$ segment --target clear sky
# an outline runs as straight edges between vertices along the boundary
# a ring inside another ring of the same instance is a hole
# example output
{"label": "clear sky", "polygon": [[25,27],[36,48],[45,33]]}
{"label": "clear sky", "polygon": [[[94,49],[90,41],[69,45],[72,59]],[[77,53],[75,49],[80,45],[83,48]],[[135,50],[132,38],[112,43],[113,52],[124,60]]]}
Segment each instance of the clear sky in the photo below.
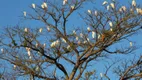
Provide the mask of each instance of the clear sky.
{"label": "clear sky", "polygon": [[[32,10],[28,7],[33,3],[38,3],[38,4],[42,3],[43,0],[0,0],[0,28],[8,26],[14,26],[20,23],[20,24],[26,25],[31,25],[31,24],[30,22],[26,22],[27,23],[25,24],[26,23],[21,21],[23,20],[19,20],[22,19],[19,17],[23,15],[23,11],[28,11]],[[141,40],[142,42],[142,36],[141,34],[133,37],[132,38],[131,40],[135,40],[135,43],[136,41],[138,45],[142,45]],[[132,1],[130,0],[119,0],[121,4],[126,5],[124,4],[129,4],[127,3]],[[96,7],[100,8],[99,7],[98,5],[102,3],[104,0],[96,0],[96,4],[95,2]],[[142,0],[136,0],[136,2],[142,6]],[[88,9],[89,7],[89,5],[85,5],[87,6]],[[36,23],[39,24],[40,26],[40,23]],[[107,1],[109,0],[105,0]],[[138,52],[140,52],[139,50]]]}

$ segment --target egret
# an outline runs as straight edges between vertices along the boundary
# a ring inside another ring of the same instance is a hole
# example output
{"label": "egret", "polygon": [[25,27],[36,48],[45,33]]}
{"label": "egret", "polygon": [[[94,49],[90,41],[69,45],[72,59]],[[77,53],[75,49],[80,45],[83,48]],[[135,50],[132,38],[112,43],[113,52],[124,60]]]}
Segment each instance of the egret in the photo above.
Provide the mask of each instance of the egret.
{"label": "egret", "polygon": [[96,12],[95,10],[95,16],[99,15],[98,14],[97,10]]}
{"label": "egret", "polygon": [[95,38],[95,33],[96,32],[92,31],[92,38]]}
{"label": "egret", "polygon": [[135,8],[136,4],[135,0],[132,0],[132,6],[134,6]]}
{"label": "egret", "polygon": [[4,49],[2,47],[1,50],[2,54],[4,51]]}
{"label": "egret", "polygon": [[16,65],[14,65],[13,68],[16,69]]}
{"label": "egret", "polygon": [[41,27],[39,30],[40,34],[41,33],[43,29]]}
{"label": "egret", "polygon": [[40,6],[44,9],[47,8],[47,4],[45,2]]}
{"label": "egret", "polygon": [[126,7],[124,6],[122,6],[122,10],[125,11],[126,11]]}
{"label": "egret", "polygon": [[101,35],[99,33],[98,35],[98,39],[100,39]]}
{"label": "egret", "polygon": [[91,14],[92,13],[91,10],[88,10],[88,13]]}
{"label": "egret", "polygon": [[110,27],[110,31],[113,31],[112,27],[111,29]]}
{"label": "egret", "polygon": [[63,0],[63,4],[64,6],[67,2],[67,0]]}
{"label": "egret", "polygon": [[76,33],[76,31],[74,29],[73,32],[74,36]]}
{"label": "egret", "polygon": [[47,8],[47,5],[44,1],[43,6],[44,4],[44,8]]}
{"label": "egret", "polygon": [[30,59],[31,59],[31,51],[30,53],[31,48],[26,47],[27,52]]}
{"label": "egret", "polygon": [[26,28],[25,27],[24,32],[28,32],[28,28]]}
{"label": "egret", "polygon": [[129,44],[130,44],[130,47],[134,46],[133,45],[131,41]]}
{"label": "egret", "polygon": [[90,40],[88,37],[87,39],[88,43]]}
{"label": "egret", "polygon": [[26,18],[26,11],[23,12],[23,13]]}
{"label": "egret", "polygon": [[48,32],[50,32],[50,27],[46,26],[48,27],[46,27]]}
{"label": "egret", "polygon": [[83,33],[80,33],[80,37],[83,38]]}
{"label": "egret", "polygon": [[43,4],[42,3],[41,8],[45,9],[43,8],[45,8]]}
{"label": "egret", "polygon": [[33,8],[37,7],[36,6],[33,2],[32,7]]}
{"label": "egret", "polygon": [[105,5],[109,2],[105,1],[101,4],[104,5]]}
{"label": "egret", "polygon": [[113,25],[111,21],[109,23],[110,27],[114,26]]}
{"label": "egret", "polygon": [[66,41],[63,37],[62,40],[65,44],[66,42]]}
{"label": "egret", "polygon": [[71,6],[71,9],[74,10],[75,6]]}
{"label": "egret", "polygon": [[92,31],[91,30],[90,27],[87,27],[88,32]]}
{"label": "egret", "polygon": [[43,45],[44,49],[46,47],[46,43],[44,43]]}
{"label": "egret", "polygon": [[107,9],[108,11],[110,7],[110,6],[108,4]]}
{"label": "egret", "polygon": [[115,7],[114,3],[111,3],[110,5],[114,10]]}
{"label": "egret", "polygon": [[78,35],[76,38],[77,42],[79,38],[78,39]]}
{"label": "egret", "polygon": [[100,76],[103,77],[103,73],[100,73]]}

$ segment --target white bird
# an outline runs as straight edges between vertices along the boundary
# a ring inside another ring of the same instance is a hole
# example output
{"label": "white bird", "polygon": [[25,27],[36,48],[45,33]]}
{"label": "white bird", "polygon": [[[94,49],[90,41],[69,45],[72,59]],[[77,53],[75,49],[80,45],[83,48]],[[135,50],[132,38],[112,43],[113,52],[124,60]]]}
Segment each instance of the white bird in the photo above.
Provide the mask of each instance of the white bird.
{"label": "white bird", "polygon": [[63,4],[64,6],[67,2],[67,0],[63,0]]}
{"label": "white bird", "polygon": [[110,5],[114,10],[115,7],[114,3],[111,3]]}
{"label": "white bird", "polygon": [[92,31],[92,38],[95,38],[95,33],[96,32]]}
{"label": "white bird", "polygon": [[103,77],[103,73],[100,73],[100,76]]}
{"label": "white bird", "polygon": [[122,10],[125,11],[126,11],[126,7],[124,6],[122,6]]}
{"label": "white bird", "polygon": [[76,39],[78,42],[79,39],[77,35]]}
{"label": "white bird", "polygon": [[136,4],[135,0],[132,1],[132,6],[134,6],[135,8]]}
{"label": "white bird", "polygon": [[66,42],[66,41],[63,37],[62,40],[65,44]]}
{"label": "white bird", "polygon": [[90,27],[87,27],[88,32],[92,31],[91,30]]}
{"label": "white bird", "polygon": [[46,26],[48,27],[46,27],[48,32],[50,32],[50,27]]}
{"label": "white bird", "polygon": [[44,8],[47,8],[47,5],[44,1],[43,6],[44,4]]}
{"label": "white bird", "polygon": [[134,46],[133,45],[131,41],[129,44],[130,44],[130,47]]}
{"label": "white bird", "polygon": [[36,8],[36,6],[33,2],[32,7],[32,8]]}
{"label": "white bird", "polygon": [[46,3],[45,2],[40,6],[44,9],[48,7]]}
{"label": "white bird", "polygon": [[87,41],[90,41],[89,37],[88,39],[87,37]]}
{"label": "white bird", "polygon": [[16,65],[13,65],[13,68],[16,69]]}
{"label": "white bird", "polygon": [[26,15],[26,11],[23,12],[23,13],[26,18],[27,13]]}
{"label": "white bird", "polygon": [[43,4],[42,3],[41,8],[45,9],[43,8],[45,8]]}
{"label": "white bird", "polygon": [[44,49],[46,47],[46,43],[44,43],[43,45]]}
{"label": "white bird", "polygon": [[100,39],[101,35],[99,33],[98,35],[98,39]]}
{"label": "white bird", "polygon": [[24,32],[28,32],[28,28],[26,28],[25,27]]}
{"label": "white bird", "polygon": [[110,6],[108,4],[107,9],[108,11],[110,7]]}
{"label": "white bird", "polygon": [[76,31],[74,30],[73,29],[73,34],[76,35]]}
{"label": "white bird", "polygon": [[109,23],[110,27],[114,26],[113,25],[111,21]]}
{"label": "white bird", "polygon": [[43,29],[41,27],[39,30],[40,34],[41,33]]}
{"label": "white bird", "polygon": [[74,10],[75,6],[71,6],[71,9]]}
{"label": "white bird", "polygon": [[2,54],[4,51],[4,49],[2,47],[1,50]]}
{"label": "white bird", "polygon": [[92,14],[91,10],[88,10],[88,13],[91,14]]}
{"label": "white bird", "polygon": [[141,15],[142,15],[142,9],[138,8],[136,8],[137,13]]}
{"label": "white bird", "polygon": [[36,47],[40,46],[39,45],[37,41],[36,43]]}
{"label": "white bird", "polygon": [[113,31],[112,27],[111,29],[110,27],[110,31]]}
{"label": "white bird", "polygon": [[95,16],[99,15],[98,14],[97,10],[96,12],[95,10]]}
{"label": "white bird", "polygon": [[30,53],[31,48],[26,47],[27,52],[30,59],[31,59],[31,51]]}
{"label": "white bird", "polygon": [[83,33],[80,33],[80,37],[83,38]]}
{"label": "white bird", "polygon": [[105,5],[109,2],[105,1],[101,4],[104,5]]}

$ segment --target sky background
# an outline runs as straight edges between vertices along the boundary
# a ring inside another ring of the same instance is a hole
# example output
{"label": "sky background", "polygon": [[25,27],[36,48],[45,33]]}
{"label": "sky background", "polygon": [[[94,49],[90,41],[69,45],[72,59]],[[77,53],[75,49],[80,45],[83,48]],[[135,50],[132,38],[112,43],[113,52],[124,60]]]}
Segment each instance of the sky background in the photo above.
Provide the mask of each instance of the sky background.
{"label": "sky background", "polygon": [[[33,27],[38,25],[40,26],[41,24],[37,22],[35,25],[35,22],[27,21],[25,21],[21,20],[21,16],[23,15],[23,11],[27,11],[27,12],[31,10],[29,7],[33,3],[41,4],[43,0],[0,0],[0,29],[7,26],[13,26],[17,25],[21,24],[19,25],[31,26]],[[136,45],[142,45],[141,40],[142,42],[142,35],[140,34],[136,36],[134,36],[130,39],[134,41],[138,44]],[[96,3],[94,4],[96,8],[99,8],[100,4],[103,4],[101,3],[105,0],[96,0]],[[121,4],[125,5],[129,4],[127,3],[132,1],[131,0],[119,0]],[[141,5],[142,5],[142,0],[136,0],[137,3]],[[90,9],[88,8],[92,6],[93,5],[86,5],[86,9]],[[100,72],[103,72],[104,69],[100,69]],[[103,66],[102,65],[102,64],[99,65],[95,67]],[[140,50],[136,51],[139,53],[140,53]],[[76,20],[78,19],[74,20],[74,23]]]}

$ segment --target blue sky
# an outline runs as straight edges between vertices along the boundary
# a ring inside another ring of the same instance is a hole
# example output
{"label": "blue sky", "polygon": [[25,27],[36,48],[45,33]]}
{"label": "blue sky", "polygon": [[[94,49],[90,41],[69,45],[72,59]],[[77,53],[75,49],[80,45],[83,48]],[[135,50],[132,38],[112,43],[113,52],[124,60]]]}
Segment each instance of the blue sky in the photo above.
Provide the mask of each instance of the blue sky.
{"label": "blue sky", "polygon": [[[14,26],[20,23],[21,26],[21,24],[26,25],[30,25],[28,26],[32,25],[33,21],[32,23],[30,22],[26,22],[26,23],[19,19],[22,19],[19,17],[23,15],[23,11],[28,11],[32,10],[28,7],[33,3],[38,3],[38,4],[42,3],[43,0],[1,0],[0,5],[0,28],[8,26]],[[142,35],[138,35],[131,38],[132,41],[133,39],[136,43],[137,42],[138,45],[142,45],[141,41],[142,39]],[[99,5],[105,0],[96,0],[96,3],[94,5],[99,8],[98,5]],[[127,2],[131,2],[131,0],[119,0],[123,5],[128,4]],[[142,0],[136,0],[138,4],[139,2],[139,4],[141,3],[142,5]],[[90,7],[91,6],[93,5],[88,6],[90,5],[85,5],[87,6],[86,9]],[[40,26],[40,23],[36,23],[39,24]],[[141,51],[136,51],[139,52]]]}

